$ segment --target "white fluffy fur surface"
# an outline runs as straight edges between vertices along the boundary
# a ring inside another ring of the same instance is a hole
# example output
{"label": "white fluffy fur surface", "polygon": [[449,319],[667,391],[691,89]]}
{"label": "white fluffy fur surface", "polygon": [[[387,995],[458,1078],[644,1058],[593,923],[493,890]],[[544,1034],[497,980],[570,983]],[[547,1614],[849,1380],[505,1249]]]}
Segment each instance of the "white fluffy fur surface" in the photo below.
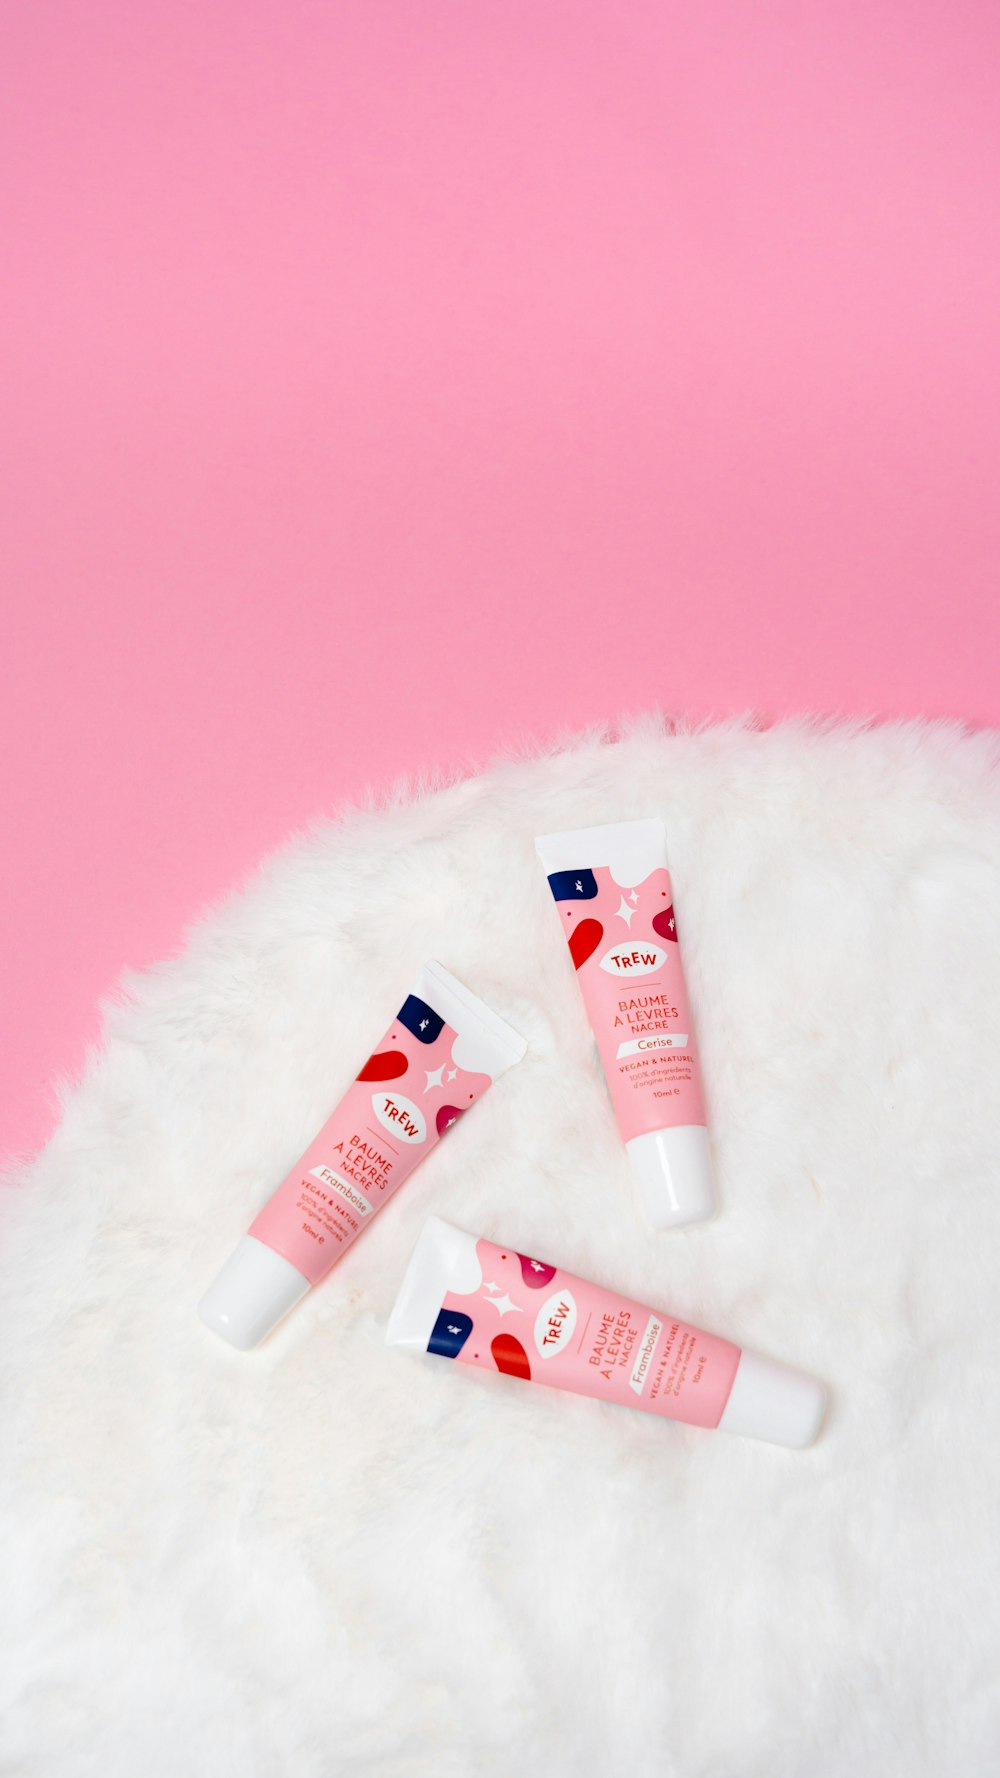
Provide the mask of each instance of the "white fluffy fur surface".
{"label": "white fluffy fur surface", "polygon": [[[724,726],[678,733],[648,719],[614,742],[599,736],[382,809],[354,812],[291,843],[191,932],[184,954],[131,980],[48,1148],[5,1194],[0,1340],[3,1398],[0,1772],[13,1778],[615,1778],[632,1770],[664,1778],[976,1778],[1000,1761],[997,1310],[1000,1122],[1000,792],[996,737],[941,724]],[[797,1454],[385,1349],[384,1328],[407,1257],[429,1211],[648,1301],[825,1378],[833,1406],[818,1446]],[[220,1263],[339,1097],[428,957],[436,956],[524,1032],[530,1052],[447,1137],[330,1276],[256,1354],[237,1355],[202,1328],[194,1305]],[[650,813],[665,817],[717,1159],[722,1211],[711,1225],[659,1236],[644,1226],[534,843],[535,832]]]}

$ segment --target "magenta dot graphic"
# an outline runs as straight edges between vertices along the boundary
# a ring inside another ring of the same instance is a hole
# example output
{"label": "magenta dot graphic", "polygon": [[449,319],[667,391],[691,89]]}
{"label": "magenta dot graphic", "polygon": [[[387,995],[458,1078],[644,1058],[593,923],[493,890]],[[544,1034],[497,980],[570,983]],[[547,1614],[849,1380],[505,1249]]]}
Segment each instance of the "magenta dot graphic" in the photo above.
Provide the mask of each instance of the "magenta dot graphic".
{"label": "magenta dot graphic", "polygon": [[662,938],[674,942],[678,942],[678,936],[672,903],[667,909],[662,911],[655,916],[652,922],[652,926],[655,933]]}
{"label": "magenta dot graphic", "polygon": [[523,1281],[531,1288],[540,1289],[549,1284],[555,1275],[556,1268],[529,1256],[518,1253]]}
{"label": "magenta dot graphic", "polygon": [[436,1129],[439,1136],[464,1113],[464,1108],[458,1108],[452,1105],[444,1105],[437,1110],[435,1121]]}

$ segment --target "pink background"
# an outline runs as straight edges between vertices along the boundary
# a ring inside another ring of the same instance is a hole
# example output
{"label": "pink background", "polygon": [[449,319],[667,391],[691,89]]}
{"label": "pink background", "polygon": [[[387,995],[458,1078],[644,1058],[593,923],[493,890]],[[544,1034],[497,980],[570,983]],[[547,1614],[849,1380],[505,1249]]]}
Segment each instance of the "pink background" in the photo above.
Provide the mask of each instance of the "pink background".
{"label": "pink background", "polygon": [[175,948],[186,920],[296,826],[398,772],[485,759],[501,744],[655,704],[698,714],[799,709],[1000,719],[997,600],[1000,397],[1000,11],[960,0],[680,5],[673,0],[131,0],[13,0],[0,17],[0,157],[9,182],[3,233],[3,611],[3,1147],[28,1147],[50,1127],[54,1076],[77,1067],[117,973]]}

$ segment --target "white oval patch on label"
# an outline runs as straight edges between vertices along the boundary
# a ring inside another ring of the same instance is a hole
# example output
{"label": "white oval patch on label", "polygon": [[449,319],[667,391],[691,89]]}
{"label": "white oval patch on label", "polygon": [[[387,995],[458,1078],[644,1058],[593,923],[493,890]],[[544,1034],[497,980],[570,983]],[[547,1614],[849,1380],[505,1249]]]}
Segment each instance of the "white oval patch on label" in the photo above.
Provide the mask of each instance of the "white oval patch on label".
{"label": "white oval patch on label", "polygon": [[571,1338],[577,1321],[577,1310],[574,1298],[568,1289],[553,1293],[538,1311],[534,1328],[534,1337],[536,1348],[542,1358],[546,1359],[556,1355]]}
{"label": "white oval patch on label", "polygon": [[378,1120],[386,1130],[395,1137],[409,1144],[422,1143],[426,1138],[427,1131],[424,1117],[417,1105],[404,1095],[382,1092],[372,1095],[372,1108]]}
{"label": "white oval patch on label", "polygon": [[654,942],[631,941],[615,945],[600,959],[600,967],[608,973],[618,977],[648,975],[661,968],[667,960],[667,953]]}

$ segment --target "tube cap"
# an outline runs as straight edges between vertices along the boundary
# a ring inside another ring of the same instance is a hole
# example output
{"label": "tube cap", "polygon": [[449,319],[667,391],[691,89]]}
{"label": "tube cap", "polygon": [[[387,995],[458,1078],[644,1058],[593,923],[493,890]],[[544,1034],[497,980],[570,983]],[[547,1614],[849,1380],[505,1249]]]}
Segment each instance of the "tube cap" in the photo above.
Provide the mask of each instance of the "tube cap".
{"label": "tube cap", "polygon": [[813,1444],[821,1428],[827,1405],[827,1390],[821,1382],[795,1369],[744,1350],[741,1355],[731,1392],[718,1425],[719,1430],[797,1449]]}
{"label": "tube cap", "polygon": [[701,1125],[684,1125],[643,1134],[628,1141],[626,1147],[647,1216],[654,1227],[663,1230],[705,1220],[715,1214],[716,1204],[714,1176],[706,1128]]}
{"label": "tube cap", "polygon": [[249,1350],[261,1342],[309,1290],[310,1282],[277,1252],[248,1234],[241,1241],[198,1305],[199,1316],[210,1329],[239,1350]]}

